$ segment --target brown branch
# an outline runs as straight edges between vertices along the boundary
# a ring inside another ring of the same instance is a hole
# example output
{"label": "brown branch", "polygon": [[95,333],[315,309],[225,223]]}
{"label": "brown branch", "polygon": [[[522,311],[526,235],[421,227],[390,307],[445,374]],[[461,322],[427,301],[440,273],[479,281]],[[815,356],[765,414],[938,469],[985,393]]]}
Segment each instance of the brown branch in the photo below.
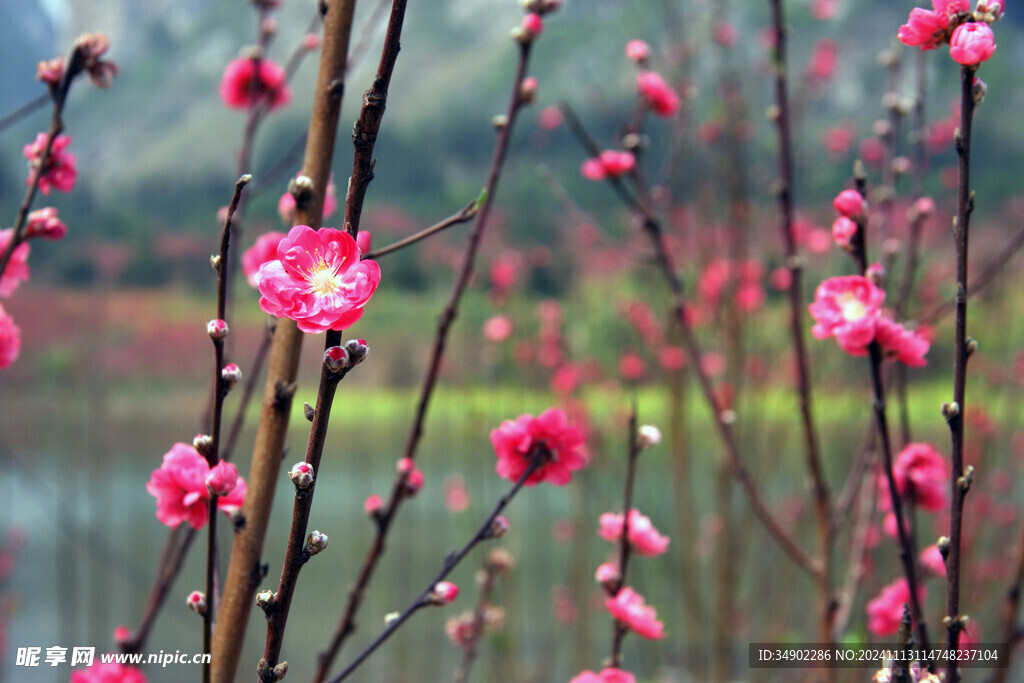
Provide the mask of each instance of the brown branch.
{"label": "brown branch", "polygon": [[[614,598],[626,584],[631,548],[629,540],[629,522],[637,461],[640,453],[637,424],[637,409],[634,401],[630,415],[628,429],[627,473],[624,481],[623,502],[623,523],[619,545],[618,571],[619,577],[609,594]],[[613,619],[612,643],[609,663],[609,667],[620,668],[622,659],[622,645],[625,635],[629,630],[628,626],[617,619]]]}
{"label": "brown branch", "polygon": [[[525,76],[530,52],[530,42],[519,43],[519,57],[508,107],[506,123],[499,130],[483,195],[463,258],[461,268],[448,301],[439,319],[427,371],[424,377],[414,417],[407,440],[403,457],[415,459],[432,395],[436,385],[451,326],[457,314],[462,296],[473,275],[476,257],[489,218],[490,210],[508,150],[511,133],[517,113],[524,103],[519,95],[519,85]],[[386,538],[403,497],[405,474],[399,474],[395,480],[389,500],[378,520],[374,540],[366,556],[355,584],[351,589],[339,624],[327,648],[320,654],[315,682],[323,681],[332,662],[346,640],[356,630],[356,616],[376,567],[385,550]]]}
{"label": "brown branch", "polygon": [[460,211],[425,229],[377,250],[371,251],[361,257],[365,259],[375,259],[394,252],[423,240],[450,227],[467,222],[475,216],[479,209],[479,200],[475,199],[467,205]]}
{"label": "brown branch", "polygon": [[483,635],[486,622],[487,612],[491,605],[491,599],[498,570],[489,560],[485,560],[482,579],[480,583],[478,601],[473,613],[473,617],[467,642],[463,646],[463,658],[454,675],[453,683],[467,683],[471,669],[476,660],[479,650],[479,645]]}
{"label": "brown branch", "polygon": [[[212,651],[213,681],[217,683],[231,683],[235,678],[255,590],[261,576],[260,559],[280,467],[280,461],[287,429],[303,335],[292,320],[282,320],[277,323],[271,348],[263,402],[250,471],[247,479],[248,491],[242,510],[246,525],[236,533],[220,606],[220,614],[214,630]],[[307,201],[297,202],[296,221],[314,227],[320,225],[325,194],[328,182],[344,88],[344,76],[355,0],[333,0],[327,7],[323,40],[303,169],[303,173],[313,181],[313,194]]]}
{"label": "brown branch", "polygon": [[0,119],[0,132],[37,110],[43,107],[52,100],[51,94],[48,91],[34,98]]}

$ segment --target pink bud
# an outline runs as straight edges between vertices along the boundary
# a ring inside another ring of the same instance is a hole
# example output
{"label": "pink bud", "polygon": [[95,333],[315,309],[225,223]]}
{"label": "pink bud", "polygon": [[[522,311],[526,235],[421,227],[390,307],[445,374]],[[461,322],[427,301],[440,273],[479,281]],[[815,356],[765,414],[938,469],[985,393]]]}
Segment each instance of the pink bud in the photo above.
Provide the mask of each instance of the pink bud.
{"label": "pink bud", "polygon": [[493,521],[490,528],[489,533],[489,538],[501,538],[507,534],[510,528],[510,524],[506,517],[498,515]]}
{"label": "pink bud", "polygon": [[370,251],[371,251],[371,232],[367,230],[360,230],[356,238],[357,247],[362,255]]}
{"label": "pink bud", "polygon": [[327,548],[329,539],[327,535],[317,530],[313,530],[308,536],[304,550],[310,556],[315,555]]}
{"label": "pink bud", "polygon": [[954,31],[950,40],[950,55],[952,59],[960,64],[967,66],[977,65],[989,59],[996,49],[993,32],[987,23],[969,22],[959,25]]}
{"label": "pink bud", "polygon": [[320,44],[320,39],[318,35],[314,33],[309,33],[304,37],[303,44],[304,48],[308,50],[314,50],[318,48]]}
{"label": "pink bud", "polygon": [[370,516],[376,516],[381,510],[383,503],[381,496],[374,494],[368,496],[364,503],[364,512]]}
{"label": "pink bud", "polygon": [[407,457],[402,457],[398,462],[396,466],[397,472],[400,474],[406,474],[412,471],[415,466],[414,462],[411,458]]}
{"label": "pink bud", "polygon": [[207,603],[205,594],[200,591],[192,591],[187,597],[186,602],[188,607],[194,612],[201,615],[205,615],[207,608]]}
{"label": "pink bud", "polygon": [[622,576],[616,566],[610,563],[603,563],[597,569],[595,573],[595,578],[597,583],[608,589],[614,588]]}
{"label": "pink bud", "polygon": [[323,357],[324,364],[329,371],[333,373],[339,373],[349,366],[349,353],[344,347],[334,346],[325,350]]}
{"label": "pink bud", "polygon": [[855,190],[847,190],[840,192],[832,202],[835,209],[839,214],[848,218],[855,218],[859,216],[864,212],[865,206],[864,200],[860,193]]}
{"label": "pink bud", "polygon": [[445,581],[435,584],[427,599],[430,604],[441,606],[451,604],[457,597],[459,590],[455,584]]}
{"label": "pink bud", "polygon": [[363,362],[368,357],[370,350],[365,339],[356,339],[345,342],[345,349],[349,355],[348,363],[351,368]]}
{"label": "pink bud", "polygon": [[28,216],[25,237],[38,237],[50,240],[58,240],[63,238],[67,231],[67,226],[57,218],[57,209],[48,207],[31,212]]}
{"label": "pink bud", "polygon": [[206,477],[205,484],[211,496],[226,496],[234,490],[238,483],[238,473],[235,464],[222,460],[209,471]]}
{"label": "pink bud", "polygon": [[719,22],[714,25],[713,34],[714,40],[723,47],[732,47],[737,42],[738,36],[738,32],[733,24],[726,22]]}
{"label": "pink bud", "polygon": [[847,250],[850,246],[851,240],[858,230],[857,224],[849,218],[845,216],[841,216],[833,223],[832,230],[832,236],[836,245]]}
{"label": "pink bud", "polygon": [[538,85],[537,79],[533,77],[528,77],[523,79],[519,87],[519,94],[520,100],[524,103],[532,103],[535,98]]}
{"label": "pink bud", "polygon": [[223,340],[228,335],[229,329],[226,321],[220,319],[210,320],[207,326],[207,334],[215,341]]}
{"label": "pink bud", "polygon": [[120,646],[131,641],[132,637],[132,632],[125,625],[118,625],[113,632],[113,641]]}
{"label": "pink bud", "polygon": [[221,376],[226,385],[229,390],[242,378],[242,372],[236,364],[232,363],[229,363],[224,366],[221,372]]}
{"label": "pink bud", "polygon": [[63,78],[65,65],[63,55],[51,60],[44,60],[39,62],[37,66],[37,73],[36,78],[52,87],[56,87]]}
{"label": "pink bud", "polygon": [[537,36],[541,34],[543,30],[543,22],[539,14],[531,13],[524,16],[521,25],[524,30],[531,36]]}
{"label": "pink bud", "polygon": [[302,490],[306,489],[313,484],[315,476],[314,468],[309,464],[305,462],[299,462],[292,466],[289,472],[289,477],[297,489]]}
{"label": "pink bud", "polygon": [[406,494],[412,496],[419,492],[422,488],[424,484],[424,476],[421,470],[416,469],[409,473],[406,479],[405,486]]}
{"label": "pink bud", "polygon": [[648,44],[642,40],[636,39],[628,42],[625,49],[625,52],[628,59],[639,64],[646,62],[649,58],[650,54],[650,49]]}
{"label": "pink bud", "polygon": [[935,210],[935,203],[933,199],[925,196],[917,199],[914,204],[914,208],[921,217],[926,217],[932,214]]}

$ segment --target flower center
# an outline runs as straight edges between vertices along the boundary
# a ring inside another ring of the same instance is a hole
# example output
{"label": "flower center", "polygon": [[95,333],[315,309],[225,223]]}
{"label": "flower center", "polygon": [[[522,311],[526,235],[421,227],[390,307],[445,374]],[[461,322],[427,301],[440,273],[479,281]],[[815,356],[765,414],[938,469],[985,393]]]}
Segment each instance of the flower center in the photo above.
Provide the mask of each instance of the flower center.
{"label": "flower center", "polygon": [[844,292],[839,299],[839,304],[842,310],[843,316],[847,321],[856,321],[864,318],[867,312],[866,306],[853,292]]}
{"label": "flower center", "polygon": [[343,288],[342,281],[337,272],[322,259],[310,271],[306,279],[310,286],[310,291],[322,297],[334,295]]}

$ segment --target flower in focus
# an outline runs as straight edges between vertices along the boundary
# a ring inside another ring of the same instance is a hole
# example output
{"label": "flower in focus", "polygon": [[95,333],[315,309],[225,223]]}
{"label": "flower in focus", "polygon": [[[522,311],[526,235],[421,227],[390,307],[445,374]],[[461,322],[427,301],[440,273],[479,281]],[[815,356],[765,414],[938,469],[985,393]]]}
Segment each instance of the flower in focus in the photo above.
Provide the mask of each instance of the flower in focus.
{"label": "flower in focus", "polygon": [[46,146],[48,134],[40,132],[34,142],[24,147],[23,153],[29,162],[30,172],[26,184],[31,185],[35,177],[36,169],[40,169],[41,175],[38,185],[39,191],[45,195],[49,194],[51,186],[61,192],[68,193],[73,189],[77,176],[77,171],[75,167],[76,159],[75,155],[65,150],[72,140],[70,136],[60,134],[54,139],[48,158],[42,159]]}
{"label": "flower in focus", "polygon": [[[659,555],[666,551],[670,542],[669,538],[660,534],[648,518],[634,508],[630,510],[628,533],[628,539],[630,544],[638,554],[651,557]],[[615,513],[603,513],[599,519],[600,528],[598,533],[603,539],[613,542],[617,542],[621,539],[624,523],[624,515]]]}
{"label": "flower in focus", "polygon": [[581,167],[581,172],[584,178],[597,181],[606,179],[619,177],[634,170],[635,166],[635,157],[631,152],[625,151],[605,150],[598,157],[586,160]]}
{"label": "flower in focus", "polygon": [[839,346],[851,355],[864,355],[867,346],[874,339],[876,323],[880,316],[880,310],[886,293],[864,276],[843,276],[827,279],[818,286],[815,293],[815,300],[808,308],[816,322],[811,332],[819,340],[834,336]]}
{"label": "flower in focus", "polygon": [[925,358],[930,346],[928,339],[915,331],[904,328],[901,324],[884,317],[879,317],[876,323],[876,332],[875,339],[882,348],[886,355],[912,367],[922,367],[928,364]]}
{"label": "flower in focus", "polygon": [[286,74],[282,68],[272,61],[265,59],[256,59],[245,57],[231,61],[226,67],[220,87],[220,95],[226,106],[236,109],[247,109],[266,102],[268,110],[272,111],[289,104],[291,94],[286,82]]}
{"label": "flower in focus", "polygon": [[146,677],[139,669],[113,662],[107,663],[99,661],[84,669],[73,669],[70,679],[70,683],[147,683]]}
{"label": "flower in focus", "polygon": [[317,230],[301,225],[292,228],[277,248],[278,259],[265,262],[260,266],[255,278],[260,295],[259,306],[267,314],[294,319],[301,331],[318,334],[329,329],[341,330],[351,326],[362,316],[363,309],[380,282],[380,269],[376,262],[360,260],[355,240],[346,232],[328,228]]}
{"label": "flower in focus", "polygon": [[662,622],[658,621],[655,608],[646,605],[643,597],[627,586],[621,589],[616,596],[606,599],[606,607],[612,615],[642,637],[650,639],[660,639],[664,637]]}
{"label": "flower in focus", "polygon": [[19,354],[21,345],[20,329],[15,323],[12,317],[5,312],[2,306],[0,306],[0,370],[10,366],[15,361]]}
{"label": "flower in focus", "polygon": [[252,247],[243,252],[241,259],[242,268],[249,284],[256,288],[256,275],[263,263],[277,259],[277,248],[280,242],[286,235],[277,231],[271,231],[260,236]]}
{"label": "flower in focus", "polygon": [[557,486],[568,484],[574,471],[583,467],[586,461],[583,432],[577,427],[569,424],[565,412],[557,409],[550,409],[536,417],[525,413],[514,420],[507,420],[491,432],[490,438],[497,457],[496,470],[499,476],[514,482],[522,476],[528,467],[535,448],[544,448],[547,452],[546,460],[527,478],[525,485],[531,486],[544,481]]}
{"label": "flower in focus", "polygon": [[[296,207],[295,197],[289,192],[285,192],[279,199],[278,208],[278,214],[287,225],[293,225],[296,219],[296,215],[295,211]],[[324,204],[322,214],[322,220],[326,221],[333,215],[337,208],[338,204],[335,186],[332,175],[329,180],[324,200]],[[295,175],[298,177],[302,175],[301,171]]]}
{"label": "flower in focus", "polygon": [[[906,579],[901,577],[881,590],[878,596],[869,601],[866,606],[867,624],[868,631],[874,636],[883,637],[895,634],[898,631],[903,612],[903,605],[910,602],[910,591]],[[923,600],[925,591],[923,586],[918,589],[919,598]]]}
{"label": "flower in focus", "polygon": [[637,81],[638,90],[641,97],[654,112],[657,116],[666,117],[671,117],[678,111],[680,103],[679,97],[673,89],[667,85],[663,78],[658,73],[651,71],[642,71],[638,74]]}
{"label": "flower in focus", "polygon": [[[209,497],[206,481],[210,470],[208,463],[193,446],[177,442],[169,452],[165,454],[160,468],[153,471],[150,481],[146,485],[147,491],[157,499],[156,517],[164,524],[171,527],[187,521],[195,530],[200,528],[207,522],[207,504]],[[229,493],[217,499],[217,508],[230,515],[242,506],[247,484],[238,476],[235,486]]]}
{"label": "flower in focus", "polygon": [[[30,244],[23,242],[14,249],[3,272],[0,276],[0,297],[8,297],[16,290],[20,282],[27,281],[30,273],[27,262],[30,250]],[[4,253],[14,235],[13,227],[5,230],[0,230],[0,253]]]}
{"label": "flower in focus", "polygon": [[901,497],[910,495],[912,502],[929,511],[939,511],[945,507],[947,490],[949,486],[949,469],[944,458],[930,443],[909,443],[899,454],[893,464],[893,472],[897,490]]}
{"label": "flower in focus", "polygon": [[598,673],[587,670],[582,672],[573,678],[569,683],[635,683],[635,678],[631,673],[615,668],[607,668]]}
{"label": "flower in focus", "polygon": [[992,30],[988,24],[979,22],[969,22],[960,25],[954,31],[950,40],[950,55],[953,60],[965,66],[975,66],[987,60],[994,54],[996,47]]}
{"label": "flower in focus", "polygon": [[948,40],[950,36],[950,17],[960,12],[965,12],[969,11],[970,0],[933,0],[933,10],[927,10],[920,8],[914,8],[910,13],[907,24],[902,25],[898,32],[898,39],[907,46],[918,46],[925,50],[935,49]]}
{"label": "flower in focus", "polygon": [[50,207],[33,211],[28,215],[25,233],[26,238],[38,237],[49,240],[60,240],[67,234],[67,226],[58,217],[57,209]]}

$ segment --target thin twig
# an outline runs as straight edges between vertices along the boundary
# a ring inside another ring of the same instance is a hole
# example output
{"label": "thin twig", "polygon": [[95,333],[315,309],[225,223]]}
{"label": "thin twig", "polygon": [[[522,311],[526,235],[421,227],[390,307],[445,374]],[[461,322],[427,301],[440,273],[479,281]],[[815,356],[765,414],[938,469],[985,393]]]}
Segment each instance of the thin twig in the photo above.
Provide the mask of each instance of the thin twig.
{"label": "thin twig", "polygon": [[52,100],[51,94],[46,92],[30,100],[2,118],[0,118],[0,132],[25,117],[37,110],[43,107]]}
{"label": "thin twig", "polygon": [[375,259],[412,245],[448,228],[460,224],[467,222],[475,216],[478,210],[478,200],[474,199],[460,211],[425,229],[377,250],[371,251],[361,257],[367,259]]}
{"label": "thin twig", "polygon": [[492,537],[495,520],[520,490],[531,475],[551,457],[551,453],[542,445],[535,447],[529,455],[530,460],[526,469],[509,491],[502,496],[488,517],[468,542],[458,551],[447,555],[440,570],[419,595],[400,615],[390,622],[383,632],[336,677],[331,679],[331,683],[339,683],[347,678],[352,673],[419,609],[432,604],[429,598],[435,586],[449,575],[477,544]]}
{"label": "thin twig", "polygon": [[[619,545],[618,571],[619,577],[609,594],[614,598],[626,584],[631,548],[629,537],[629,523],[636,469],[640,448],[638,437],[637,410],[634,398],[628,424],[627,467],[623,495],[623,523]],[[629,629],[627,625],[617,619],[613,619],[612,643],[609,661],[609,667],[620,668],[622,659],[622,644],[625,636]]]}

